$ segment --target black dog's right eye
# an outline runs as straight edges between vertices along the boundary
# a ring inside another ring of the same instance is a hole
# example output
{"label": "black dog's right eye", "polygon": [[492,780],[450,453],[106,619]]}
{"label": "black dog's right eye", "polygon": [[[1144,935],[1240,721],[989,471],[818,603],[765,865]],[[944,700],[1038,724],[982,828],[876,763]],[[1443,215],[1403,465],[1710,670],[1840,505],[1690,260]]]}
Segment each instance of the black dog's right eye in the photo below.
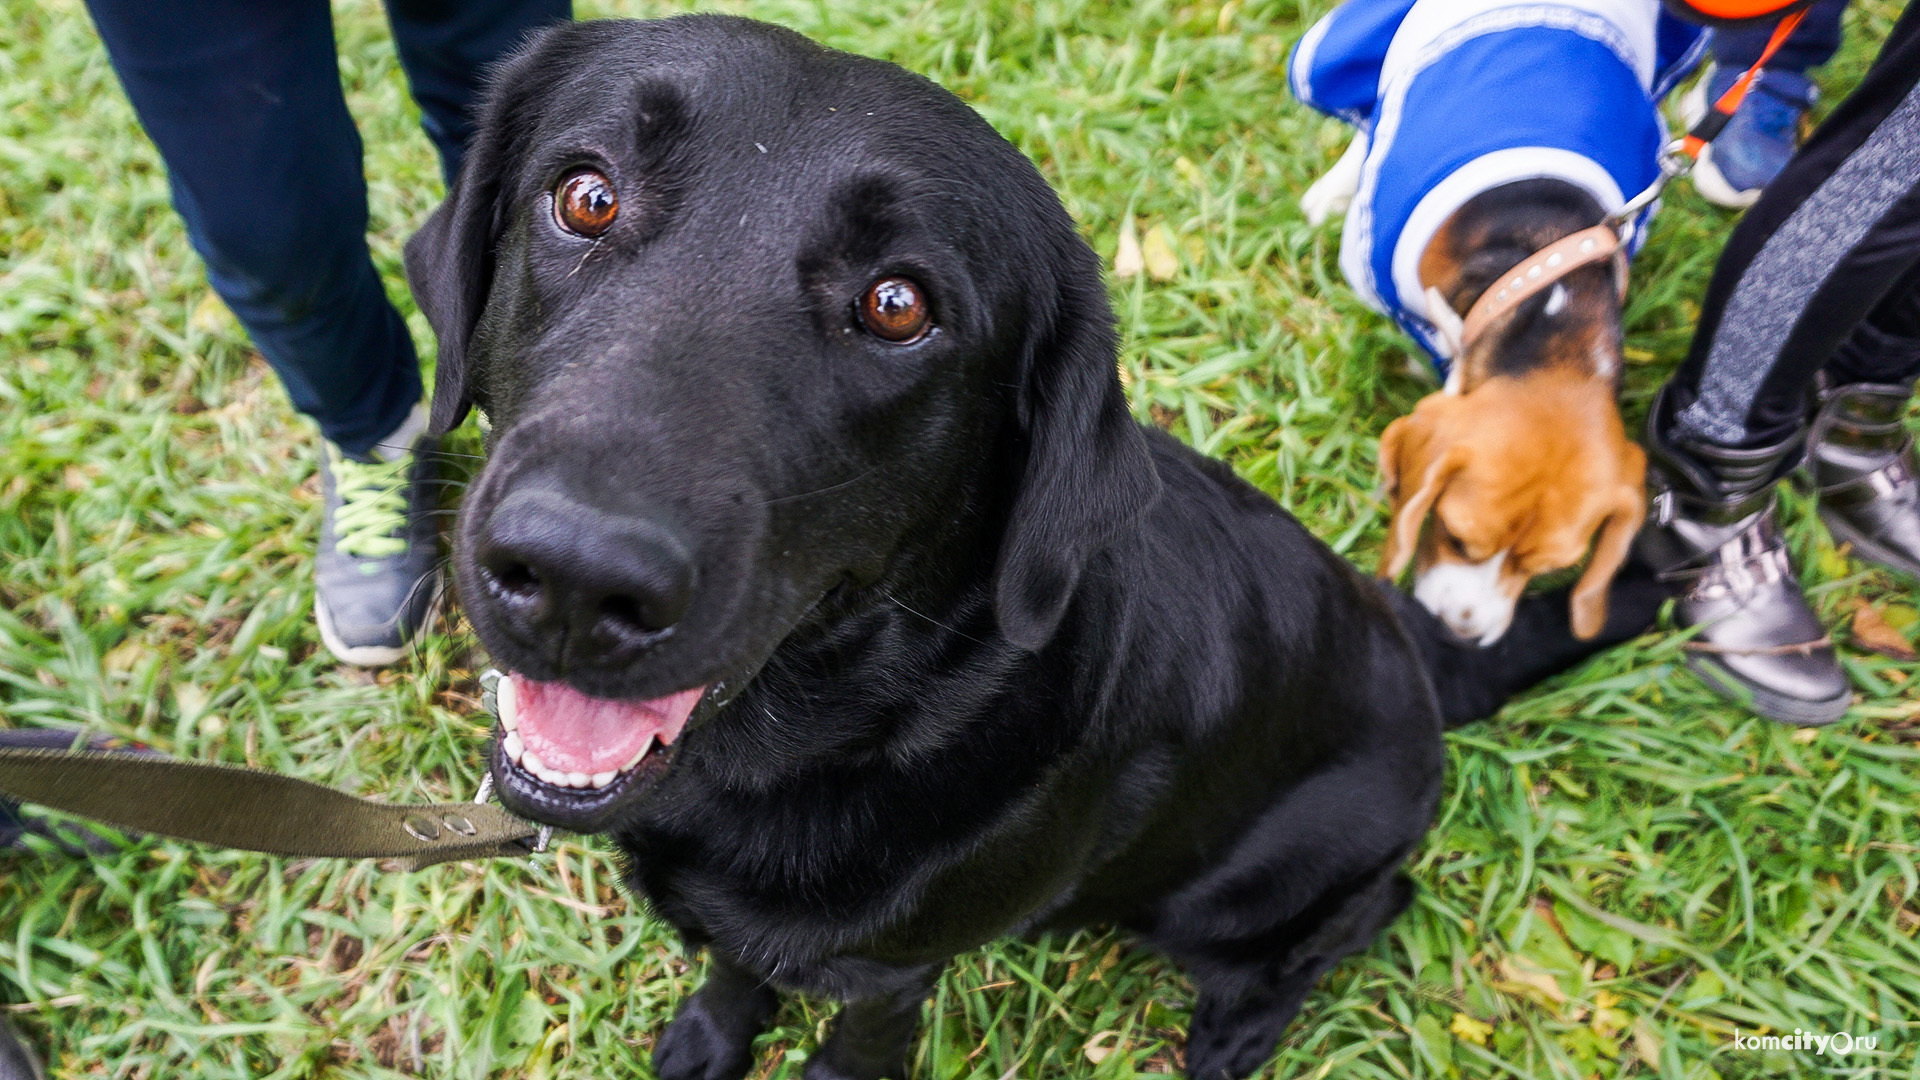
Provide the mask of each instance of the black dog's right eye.
{"label": "black dog's right eye", "polygon": [[917,340],[924,334],[930,322],[930,311],[924,294],[916,282],[904,277],[887,277],[871,284],[856,305],[859,321],[869,333],[891,343],[904,344]]}
{"label": "black dog's right eye", "polygon": [[587,238],[596,238],[611,226],[618,212],[618,199],[608,178],[600,172],[588,168],[572,171],[560,180],[554,191],[554,213],[557,224],[566,231]]}

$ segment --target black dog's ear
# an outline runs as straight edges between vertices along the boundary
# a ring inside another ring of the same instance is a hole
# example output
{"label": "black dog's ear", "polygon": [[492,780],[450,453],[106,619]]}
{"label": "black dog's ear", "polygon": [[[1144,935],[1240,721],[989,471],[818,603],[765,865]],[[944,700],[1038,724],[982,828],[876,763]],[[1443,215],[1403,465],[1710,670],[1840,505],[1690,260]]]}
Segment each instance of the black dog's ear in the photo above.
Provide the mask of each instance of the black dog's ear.
{"label": "black dog's ear", "polygon": [[429,431],[444,435],[463,421],[472,404],[466,388],[466,349],[491,277],[491,212],[478,222],[475,213],[461,204],[475,200],[466,197],[474,162],[469,159],[443,202],[404,246],[404,259],[408,282],[416,303],[432,327],[438,343]]}
{"label": "black dog's ear", "polygon": [[995,608],[1000,630],[1014,645],[1037,652],[1053,635],[1070,602],[1084,566],[1093,555],[1142,516],[1158,497],[1162,487],[1141,428],[1132,418],[1116,372],[1116,339],[1097,267],[1089,267],[1088,285],[1066,284],[1045,333],[1030,352],[1015,409],[1026,453],[996,569]]}
{"label": "black dog's ear", "polygon": [[408,282],[417,304],[433,328],[438,343],[434,391],[430,413],[429,430],[440,435],[459,425],[471,407],[469,345],[492,283],[496,245],[505,222],[501,193],[501,179],[512,177],[520,104],[528,94],[528,75],[545,35],[538,35],[491,70],[476,119],[475,132],[462,165],[443,202],[404,246],[404,261]]}

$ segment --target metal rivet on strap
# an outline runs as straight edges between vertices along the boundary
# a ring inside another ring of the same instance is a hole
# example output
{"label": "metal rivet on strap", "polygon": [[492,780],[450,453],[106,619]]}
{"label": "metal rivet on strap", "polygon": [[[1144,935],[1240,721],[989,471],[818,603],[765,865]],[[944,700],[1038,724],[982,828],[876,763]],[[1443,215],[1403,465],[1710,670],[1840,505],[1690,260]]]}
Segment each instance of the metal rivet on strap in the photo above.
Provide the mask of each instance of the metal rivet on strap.
{"label": "metal rivet on strap", "polygon": [[422,842],[432,842],[439,834],[439,827],[433,820],[420,813],[410,813],[402,821],[402,827],[409,835]]}
{"label": "metal rivet on strap", "polygon": [[1589,253],[1595,249],[1597,241],[1591,238],[1581,241],[1580,248],[1581,253]]}
{"label": "metal rivet on strap", "polygon": [[470,819],[464,815],[453,813],[449,813],[442,816],[441,823],[452,831],[465,836],[474,836],[477,832],[477,828]]}
{"label": "metal rivet on strap", "polygon": [[1537,264],[1528,269],[1527,276],[1530,279],[1537,279],[1543,274],[1543,267]]}
{"label": "metal rivet on strap", "polygon": [[1548,257],[1545,264],[1550,267],[1558,267],[1564,260],[1563,253],[1555,252]]}

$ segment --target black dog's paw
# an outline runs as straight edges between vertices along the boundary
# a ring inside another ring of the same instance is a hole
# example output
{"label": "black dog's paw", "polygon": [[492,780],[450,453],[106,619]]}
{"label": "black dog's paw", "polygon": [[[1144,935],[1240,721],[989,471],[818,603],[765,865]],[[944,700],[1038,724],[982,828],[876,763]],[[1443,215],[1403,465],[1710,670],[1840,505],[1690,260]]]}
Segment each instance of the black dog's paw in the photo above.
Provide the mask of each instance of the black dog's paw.
{"label": "black dog's paw", "polygon": [[1272,1057],[1285,1030],[1295,1016],[1310,979],[1294,993],[1276,993],[1267,988],[1256,989],[1231,999],[1203,988],[1194,1008],[1186,1051],[1185,1073],[1192,1080],[1242,1080],[1258,1071]]}
{"label": "black dog's paw", "polygon": [[652,1062],[659,1080],[740,1080],[753,1068],[752,1042],[762,1026],[767,1010],[755,1008],[760,1002],[716,1001],[704,990],[683,1005],[653,1048]]}

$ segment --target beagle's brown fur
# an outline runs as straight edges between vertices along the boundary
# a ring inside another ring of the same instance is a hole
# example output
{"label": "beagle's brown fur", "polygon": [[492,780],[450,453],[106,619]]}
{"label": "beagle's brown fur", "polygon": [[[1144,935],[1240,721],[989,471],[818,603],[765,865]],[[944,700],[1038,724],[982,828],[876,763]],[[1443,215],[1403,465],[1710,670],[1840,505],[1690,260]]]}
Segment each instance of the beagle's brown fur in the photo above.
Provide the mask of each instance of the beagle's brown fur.
{"label": "beagle's brown fur", "polygon": [[[1622,357],[1620,294],[1614,268],[1604,263],[1578,269],[1457,350],[1448,387],[1420,401],[1412,413],[1393,422],[1382,436],[1380,460],[1393,515],[1379,574],[1396,579],[1413,563],[1416,595],[1459,635],[1489,643],[1505,632],[1514,604],[1531,578],[1588,562],[1571,598],[1573,630],[1586,639],[1605,624],[1607,586],[1625,559],[1644,516],[1645,453],[1627,435],[1616,404]],[[1502,274],[1545,245],[1597,222],[1602,210],[1588,195],[1560,181],[1536,180],[1503,185],[1467,201],[1436,233],[1419,265],[1431,309],[1441,304],[1458,319]]]}

